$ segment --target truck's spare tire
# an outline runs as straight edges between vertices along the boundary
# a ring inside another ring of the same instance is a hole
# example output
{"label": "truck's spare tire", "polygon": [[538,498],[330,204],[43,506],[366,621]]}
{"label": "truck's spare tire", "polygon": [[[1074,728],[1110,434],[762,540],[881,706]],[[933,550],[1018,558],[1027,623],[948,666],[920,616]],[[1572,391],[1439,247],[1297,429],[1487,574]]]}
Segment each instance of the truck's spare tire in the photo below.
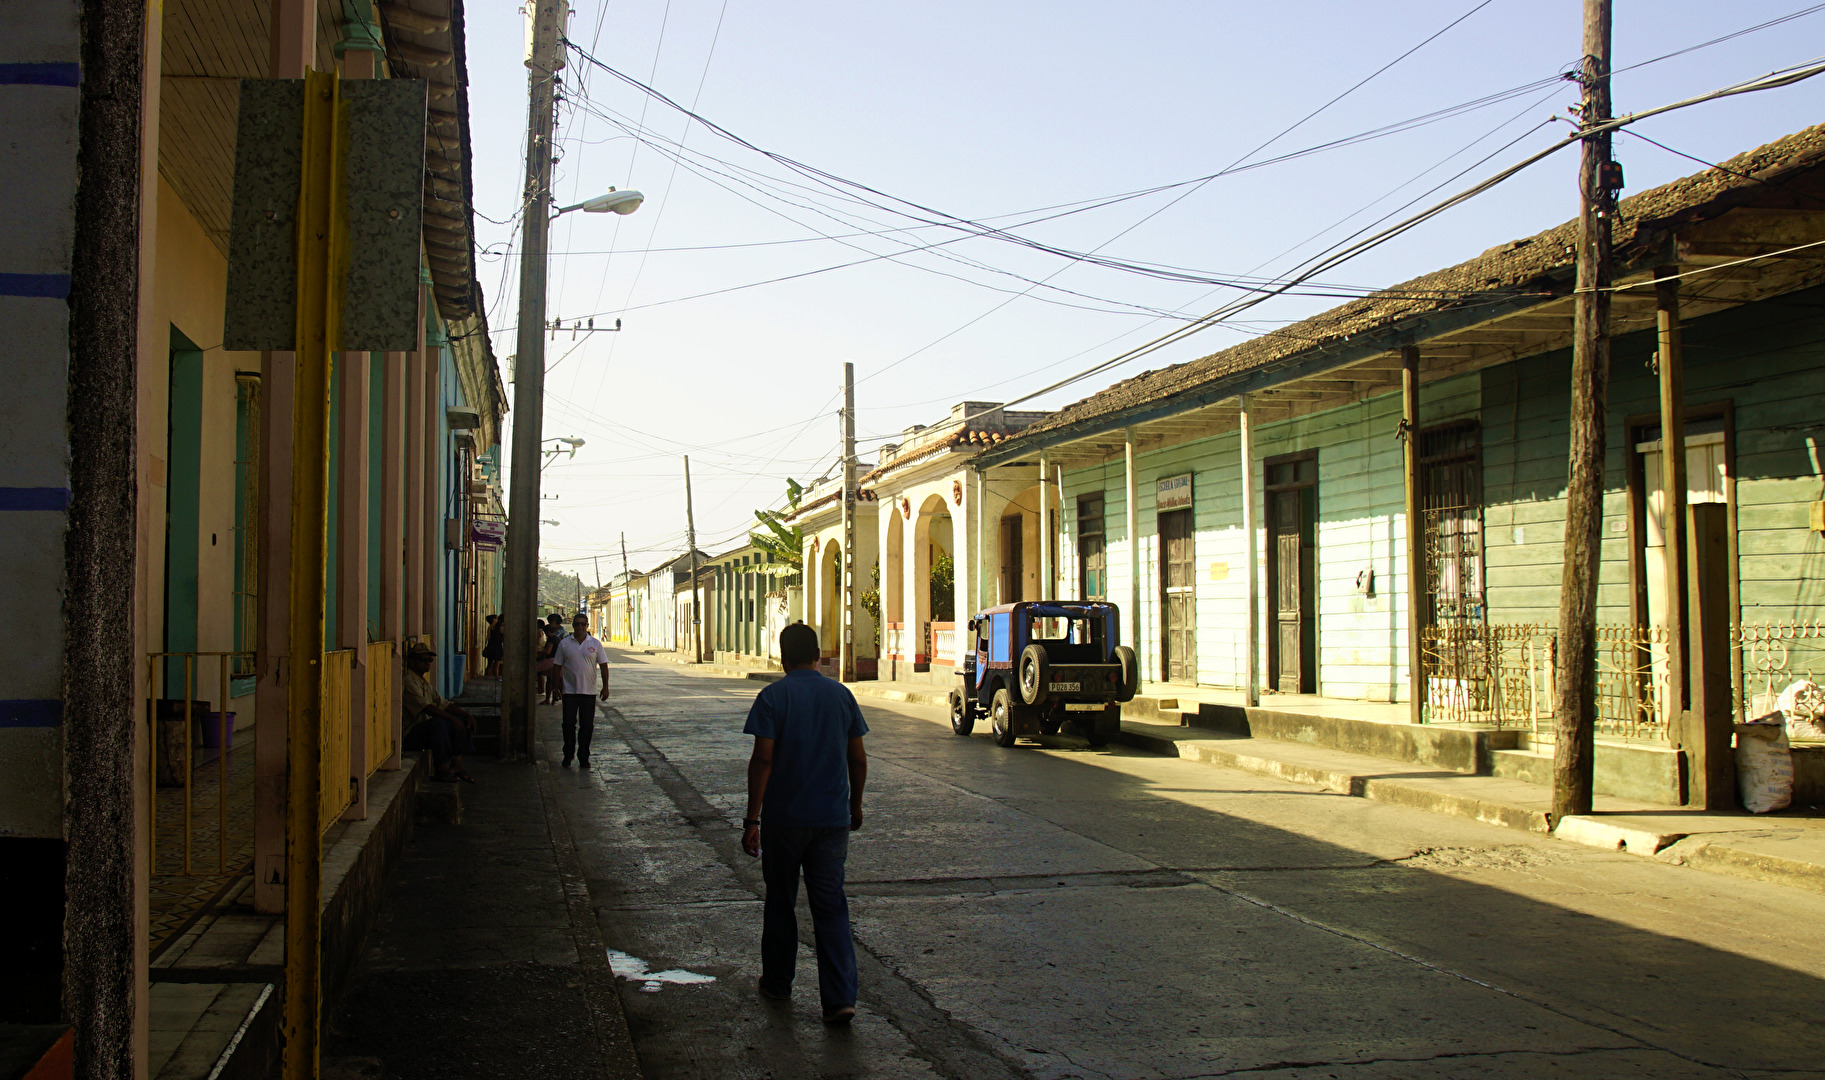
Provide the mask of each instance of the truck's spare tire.
{"label": "truck's spare tire", "polygon": [[1121,689],[1117,700],[1121,702],[1131,701],[1138,691],[1140,683],[1140,674],[1137,657],[1133,649],[1124,645],[1117,645],[1113,651],[1116,658],[1121,666]]}
{"label": "truck's spare tire", "polygon": [[1040,706],[1047,698],[1047,686],[1050,676],[1047,652],[1043,645],[1030,643],[1022,653],[1017,670],[1017,676],[1021,700],[1029,705]]}

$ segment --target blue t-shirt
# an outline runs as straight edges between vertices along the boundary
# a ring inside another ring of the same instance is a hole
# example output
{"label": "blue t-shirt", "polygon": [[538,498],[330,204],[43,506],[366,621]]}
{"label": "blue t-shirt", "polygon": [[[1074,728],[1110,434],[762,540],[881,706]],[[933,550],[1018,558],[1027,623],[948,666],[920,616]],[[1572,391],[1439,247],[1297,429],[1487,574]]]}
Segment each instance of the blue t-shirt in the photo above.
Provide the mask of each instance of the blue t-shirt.
{"label": "blue t-shirt", "polygon": [[754,700],[743,733],[775,740],[772,769],[763,799],[762,817],[767,823],[791,827],[847,827],[850,822],[847,740],[864,736],[868,730],[853,694],[845,686],[810,669],[799,669],[762,689]]}

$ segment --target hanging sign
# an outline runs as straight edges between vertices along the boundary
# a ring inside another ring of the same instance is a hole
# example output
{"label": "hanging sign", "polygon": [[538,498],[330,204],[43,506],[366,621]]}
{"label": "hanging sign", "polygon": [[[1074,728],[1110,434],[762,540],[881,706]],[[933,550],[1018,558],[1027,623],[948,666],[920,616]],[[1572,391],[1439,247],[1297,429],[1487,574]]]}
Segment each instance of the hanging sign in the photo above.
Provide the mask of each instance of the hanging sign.
{"label": "hanging sign", "polygon": [[471,540],[481,550],[501,550],[504,546],[506,535],[506,525],[504,521],[477,518],[471,522]]}
{"label": "hanging sign", "polygon": [[1156,492],[1156,511],[1163,512],[1192,508],[1193,503],[1192,484],[1192,473],[1184,473],[1176,476],[1161,478],[1157,481]]}

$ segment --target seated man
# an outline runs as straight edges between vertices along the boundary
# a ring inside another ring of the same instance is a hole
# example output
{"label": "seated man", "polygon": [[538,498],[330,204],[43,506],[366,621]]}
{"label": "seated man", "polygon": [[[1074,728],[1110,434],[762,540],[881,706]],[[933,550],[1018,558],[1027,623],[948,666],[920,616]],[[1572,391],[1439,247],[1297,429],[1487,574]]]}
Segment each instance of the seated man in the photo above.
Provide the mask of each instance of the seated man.
{"label": "seated man", "polygon": [[431,749],[435,766],[433,780],[439,782],[476,782],[462,767],[461,754],[474,752],[475,721],[472,716],[437,693],[425,678],[437,656],[432,649],[420,643],[412,645],[406,655],[402,695],[405,735],[402,746],[409,751]]}

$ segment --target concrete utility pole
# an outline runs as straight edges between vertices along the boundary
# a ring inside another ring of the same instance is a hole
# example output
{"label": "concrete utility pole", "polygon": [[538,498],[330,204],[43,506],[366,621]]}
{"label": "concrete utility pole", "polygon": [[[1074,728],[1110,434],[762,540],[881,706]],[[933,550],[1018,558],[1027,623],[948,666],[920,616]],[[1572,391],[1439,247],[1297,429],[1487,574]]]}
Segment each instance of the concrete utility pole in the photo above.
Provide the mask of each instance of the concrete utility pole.
{"label": "concrete utility pole", "polygon": [[692,653],[694,662],[701,663],[703,659],[701,643],[701,614],[698,601],[698,582],[699,564],[698,551],[695,539],[693,504],[688,454],[683,457],[687,519],[687,543],[691,566],[690,589],[692,620]]}
{"label": "concrete utility pole", "polygon": [[[842,606],[840,660],[840,679],[844,682],[856,682],[856,663],[854,639],[854,571],[855,519],[857,495],[856,484],[854,364],[846,361],[844,365],[844,404],[842,416],[843,447],[842,500],[843,544],[841,563],[839,568]],[[925,582],[919,587],[929,587]]]}
{"label": "concrete utility pole", "polygon": [[533,0],[528,13],[533,22],[528,58],[529,96],[526,173],[522,207],[522,246],[513,409],[512,478],[504,565],[502,617],[505,621],[502,692],[504,734],[503,757],[532,754],[536,695],[531,630],[536,614],[544,364],[547,252],[557,73],[563,63],[561,37],[567,12],[566,0]]}
{"label": "concrete utility pole", "polygon": [[1421,498],[1419,457],[1420,351],[1416,345],[1408,344],[1401,348],[1403,404],[1402,438],[1405,506],[1409,679],[1409,721],[1415,724],[1424,723],[1428,716],[1426,709],[1427,677],[1424,662],[1424,633],[1429,615],[1425,554],[1427,535]]}
{"label": "concrete utility pole", "polygon": [[[1601,535],[1609,355],[1610,267],[1614,177],[1609,133],[1584,138],[1580,170],[1580,223],[1576,274],[1567,507],[1560,606],[1552,809],[1554,820],[1592,812],[1595,703],[1595,629]],[[1587,129],[1611,119],[1611,0],[1584,0],[1581,125]]]}

